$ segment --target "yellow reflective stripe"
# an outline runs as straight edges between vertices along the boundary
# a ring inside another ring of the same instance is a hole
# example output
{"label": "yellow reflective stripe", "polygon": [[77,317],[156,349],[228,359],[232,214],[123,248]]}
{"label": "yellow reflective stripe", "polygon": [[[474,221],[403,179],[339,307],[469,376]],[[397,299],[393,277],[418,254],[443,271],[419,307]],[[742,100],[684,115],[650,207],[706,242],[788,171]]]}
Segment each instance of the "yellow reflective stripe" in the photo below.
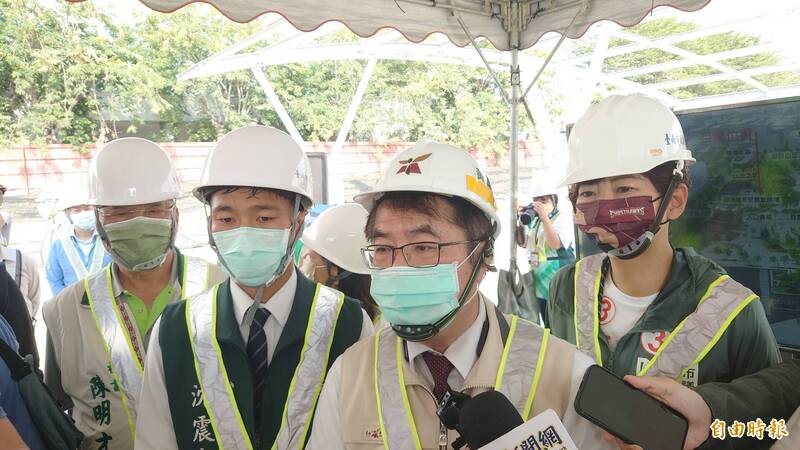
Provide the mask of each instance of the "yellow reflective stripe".
{"label": "yellow reflective stripe", "polygon": [[[639,372],[638,376],[644,376],[654,364],[658,358],[671,342],[674,336],[681,330],[689,316],[688,314],[670,333],[666,340],[661,345],[656,353],[650,361]],[[709,285],[703,296],[700,300],[695,310],[706,301],[710,298],[712,292],[723,280],[730,278],[728,275],[722,275]],[[706,354],[708,352],[704,350]]]}
{"label": "yellow reflective stripe", "polygon": [[[230,382],[216,335],[217,321],[217,298],[219,285],[214,288],[212,299],[212,322],[211,341],[217,355],[221,369],[221,373],[225,382],[226,390],[231,401],[237,422],[243,435],[248,448],[253,448],[250,438],[241,416]],[[202,378],[200,374],[199,359],[196,353],[196,345],[194,341],[193,336],[189,312],[190,310],[189,306],[190,298],[185,306],[187,329],[193,356],[197,380],[202,392],[204,388],[202,384]],[[203,403],[216,437],[219,450],[224,450],[222,442],[219,438],[219,434],[216,417],[214,415],[206,395],[202,395]]]}
{"label": "yellow reflective stripe", "polygon": [[183,272],[182,270],[181,290],[180,299],[185,299],[186,293],[186,288],[188,268],[188,259],[185,255],[181,255]]}
{"label": "yellow reflective stripe", "polygon": [[[309,317],[303,348],[300,359],[296,367],[287,395],[287,403],[285,406],[282,427],[286,424],[286,410],[288,406],[288,400],[293,392],[295,383],[297,370],[304,361],[305,350],[307,349],[314,314],[316,310],[315,308],[321,284],[317,284],[314,300],[312,306],[312,311]],[[326,349],[325,360],[321,372],[321,376],[313,395],[312,410],[316,407],[317,401],[321,391],[324,380],[327,374],[327,370],[331,347],[334,340],[335,332],[332,333]],[[344,304],[344,294],[340,293],[339,300],[336,312],[336,319],[334,323],[338,323],[339,314]],[[300,441],[305,444],[307,435],[310,429],[312,420],[308,420],[303,430]],[[275,443],[272,448],[277,448]],[[309,419],[313,415],[309,413]]]}
{"label": "yellow reflective stripe", "polygon": [[546,327],[542,340],[541,346],[538,357],[536,371],[534,377],[534,381],[528,396],[523,415],[523,420],[527,421],[529,417],[534,401],[542,371],[543,364],[547,349],[547,346],[549,341],[550,329]]}
{"label": "yellow reflective stripe", "polygon": [[603,366],[602,357],[599,341],[599,333],[600,329],[599,324],[599,298],[600,287],[602,280],[602,269],[598,271],[598,273],[595,282],[595,288],[593,297],[594,311],[593,315],[594,321],[594,344],[596,363],[602,367]]}
{"label": "yellow reflective stripe", "polygon": [[575,335],[575,346],[580,348],[580,340],[579,336],[580,334],[578,322],[578,279],[581,272],[581,267],[583,264],[583,259],[577,261],[574,268],[573,285],[573,316]]}
{"label": "yellow reflective stripe", "polygon": [[693,362],[688,367],[684,368],[677,380],[681,380],[690,368],[700,363],[708,353],[715,345],[730,325],[744,308],[748,306],[753,301],[759,297],[755,294],[751,294],[731,313],[716,333],[714,337]]}
{"label": "yellow reflective stripe", "polygon": [[204,290],[205,290],[211,287],[211,264],[206,263],[206,272]]}
{"label": "yellow reflective stripe", "polygon": [[381,435],[384,447],[384,449],[389,450],[382,411],[382,405],[379,387],[379,346],[380,332],[375,334],[374,369],[374,380],[375,390]]}
{"label": "yellow reflective stripe", "polygon": [[494,389],[499,391],[501,386],[503,376],[505,367],[507,362],[507,358],[510,351],[512,341],[516,331],[518,316],[512,316],[507,340],[504,348],[502,354],[496,378]]}
{"label": "yellow reflective stripe", "polygon": [[413,442],[416,450],[421,450],[422,448],[414,420],[413,415],[405,386],[404,372],[403,363],[404,361],[402,347],[402,339],[398,336],[396,339],[397,344],[396,347],[396,363],[398,367],[398,372],[399,384],[404,406],[409,423]]}
{"label": "yellow reflective stripe", "polygon": [[[92,313],[93,320],[95,324],[99,334],[104,342],[103,348],[110,367],[112,369],[111,374],[117,386],[120,386],[120,396],[131,434],[131,438],[135,440],[135,423],[133,422],[126,398],[126,393],[122,391],[123,386],[117,374],[112,361],[109,349],[102,332],[102,328],[95,312],[94,301],[91,294],[89,286],[89,277],[85,277],[84,282],[85,291]],[[111,263],[107,267],[106,277],[107,285],[112,302],[120,324],[122,325],[121,318],[114,298],[111,280]],[[135,354],[124,326],[121,326],[128,343],[131,354]],[[137,361],[137,366],[142,371],[141,366],[138,362],[138,356],[132,359]]]}

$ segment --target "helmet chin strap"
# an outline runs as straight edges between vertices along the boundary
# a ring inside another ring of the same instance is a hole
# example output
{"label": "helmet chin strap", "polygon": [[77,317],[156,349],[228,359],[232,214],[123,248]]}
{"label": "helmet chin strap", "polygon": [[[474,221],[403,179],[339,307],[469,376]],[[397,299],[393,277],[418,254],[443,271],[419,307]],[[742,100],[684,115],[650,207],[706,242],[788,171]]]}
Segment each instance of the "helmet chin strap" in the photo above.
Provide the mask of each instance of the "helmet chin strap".
{"label": "helmet chin strap", "polygon": [[679,160],[676,165],[670,183],[667,188],[662,197],[662,201],[656,214],[653,224],[648,231],[632,242],[624,246],[615,248],[607,244],[602,244],[598,243],[598,246],[609,255],[622,259],[632,259],[642,254],[648,249],[661,226],[670,221],[662,222],[662,220],[675,189],[683,179],[683,170],[685,163],[683,160]]}
{"label": "helmet chin strap", "polygon": [[486,247],[481,253],[480,259],[475,265],[471,272],[467,283],[458,300],[458,307],[455,308],[444,317],[432,324],[420,325],[391,325],[396,334],[403,339],[410,341],[424,341],[437,335],[450,324],[462,307],[466,306],[470,302],[477,296],[478,290],[469,295],[473,288],[479,272],[485,261],[486,257]]}

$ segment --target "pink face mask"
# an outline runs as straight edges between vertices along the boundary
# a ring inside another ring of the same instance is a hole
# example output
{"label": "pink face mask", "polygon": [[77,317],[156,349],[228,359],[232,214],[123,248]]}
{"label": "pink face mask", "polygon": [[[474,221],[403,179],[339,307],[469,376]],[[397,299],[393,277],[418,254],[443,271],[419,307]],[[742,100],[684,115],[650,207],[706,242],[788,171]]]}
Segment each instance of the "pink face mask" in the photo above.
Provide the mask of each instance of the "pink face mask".
{"label": "pink face mask", "polygon": [[616,247],[624,247],[642,236],[654,225],[656,212],[652,202],[657,201],[646,195],[626,198],[607,200],[600,200],[576,205],[575,224],[585,233],[590,234],[591,229],[600,228],[614,235],[618,241]]}

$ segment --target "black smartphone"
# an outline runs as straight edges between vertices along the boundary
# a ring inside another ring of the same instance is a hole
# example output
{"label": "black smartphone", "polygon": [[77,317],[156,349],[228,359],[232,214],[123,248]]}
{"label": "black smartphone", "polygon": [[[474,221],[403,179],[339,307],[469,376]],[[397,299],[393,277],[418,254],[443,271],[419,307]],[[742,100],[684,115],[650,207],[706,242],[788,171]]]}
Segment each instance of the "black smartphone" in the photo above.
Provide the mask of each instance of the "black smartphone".
{"label": "black smartphone", "polygon": [[636,389],[620,378],[598,365],[592,365],[585,373],[574,403],[575,411],[583,417],[629,444],[636,444],[647,450],[682,450],[688,429],[688,422],[680,413],[647,394]]}

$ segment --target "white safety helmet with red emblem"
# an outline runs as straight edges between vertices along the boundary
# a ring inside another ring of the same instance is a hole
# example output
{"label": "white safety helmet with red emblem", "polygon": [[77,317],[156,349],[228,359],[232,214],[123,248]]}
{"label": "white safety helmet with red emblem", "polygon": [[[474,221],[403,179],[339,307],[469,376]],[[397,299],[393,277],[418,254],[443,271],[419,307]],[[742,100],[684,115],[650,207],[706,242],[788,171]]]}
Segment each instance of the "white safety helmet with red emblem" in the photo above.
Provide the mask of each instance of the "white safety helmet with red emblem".
{"label": "white safety helmet with red emblem", "polygon": [[489,180],[475,159],[465,150],[450,145],[427,141],[399,153],[390,161],[376,187],[372,190],[355,196],[355,200],[370,212],[377,201],[384,193],[406,191],[432,193],[463,198],[477,207],[488,217],[493,226],[495,239],[500,234],[500,224],[492,188]]}

